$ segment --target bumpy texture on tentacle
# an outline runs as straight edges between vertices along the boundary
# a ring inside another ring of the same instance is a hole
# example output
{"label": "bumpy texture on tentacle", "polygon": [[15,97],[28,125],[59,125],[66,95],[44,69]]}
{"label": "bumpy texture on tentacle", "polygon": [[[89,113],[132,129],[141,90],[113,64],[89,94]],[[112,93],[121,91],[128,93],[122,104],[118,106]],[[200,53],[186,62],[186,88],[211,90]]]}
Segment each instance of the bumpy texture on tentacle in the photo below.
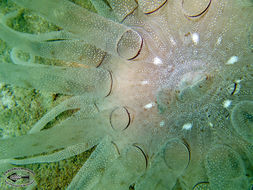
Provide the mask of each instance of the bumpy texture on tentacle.
{"label": "bumpy texture on tentacle", "polygon": [[92,188],[92,190],[101,189],[108,189],[104,187],[110,187],[111,190],[128,190],[130,185],[135,181],[135,179],[142,175],[145,171],[146,167],[146,160],[145,156],[142,151],[139,147],[133,146],[132,145],[126,147],[118,158],[118,159],[113,162],[105,171],[101,180],[99,180],[98,184]]}
{"label": "bumpy texture on tentacle", "polygon": [[[252,71],[253,49],[252,0],[90,0],[12,0],[16,4],[28,9],[22,9],[22,15],[18,11],[8,10],[9,14],[0,17],[0,38],[7,43],[0,43],[0,81],[5,83],[0,83],[0,119],[9,114],[10,118],[4,118],[0,123],[0,171],[4,172],[13,165],[52,162],[70,158],[76,166],[71,165],[71,170],[61,170],[64,177],[71,176],[65,183],[51,184],[49,189],[120,190],[196,190],[200,189],[221,190],[249,190],[253,177],[252,111],[253,79]],[[54,104],[62,99],[66,100],[55,107],[45,106],[50,111],[43,116],[31,113],[37,105],[39,112],[44,99],[39,103],[36,99],[23,109],[19,99],[26,99],[23,95],[19,95],[11,84],[34,90],[32,94],[38,96],[45,91],[50,93],[50,103]],[[34,13],[48,25],[55,24],[53,31],[45,33],[34,31],[29,34],[22,28],[29,19],[33,19]],[[11,127],[13,113],[28,115],[15,125],[21,131],[15,132]],[[94,151],[86,163],[76,164],[82,155],[77,155],[91,148]],[[36,117],[35,124],[29,134],[21,136],[18,134],[26,134],[30,127],[23,131],[26,121]],[[90,12],[82,2],[88,2],[95,7]],[[38,180],[37,189],[44,189],[42,182]],[[0,1],[0,9],[2,4],[9,5],[10,1]],[[84,165],[75,176],[74,171]],[[50,121],[60,118],[55,124]],[[0,187],[4,184],[0,177]],[[5,50],[5,45],[11,49]]]}
{"label": "bumpy texture on tentacle", "polygon": [[90,68],[92,69],[71,68],[51,66],[43,66],[45,65],[31,67],[26,65],[18,65],[1,63],[0,66],[0,79],[5,82],[10,83],[21,86],[25,88],[35,88],[43,90],[50,92],[60,93],[72,95],[86,95],[94,99],[98,97],[103,97],[107,96],[110,91],[112,79],[110,74],[107,70]]}
{"label": "bumpy texture on tentacle", "polygon": [[29,132],[29,134],[41,131],[45,125],[63,112],[69,110],[77,109],[81,109],[82,111],[87,113],[86,116],[87,117],[88,117],[96,112],[94,106],[95,105],[89,105],[89,102],[86,101],[86,97],[84,96],[75,96],[63,102],[51,110],[38,121],[32,128]]}
{"label": "bumpy texture on tentacle", "polygon": [[206,162],[207,172],[209,179],[211,183],[211,189],[229,189],[233,190],[240,189],[246,189],[248,186],[246,179],[244,166],[243,166],[241,157],[240,157],[238,153],[237,153],[229,147],[225,146],[216,146],[210,150],[206,157]]}
{"label": "bumpy texture on tentacle", "polygon": [[253,101],[246,101],[248,100],[240,102],[233,108],[232,113],[231,120],[234,127],[237,132],[246,140],[250,142],[253,142]]}
{"label": "bumpy texture on tentacle", "polygon": [[121,25],[97,15],[82,8],[66,0],[53,0],[55,1],[45,0],[40,1],[32,0],[23,0],[21,1],[14,1],[18,4],[27,8],[29,8],[39,13],[52,22],[64,28],[64,29],[77,35],[85,42],[94,45],[99,48],[107,52],[117,55],[116,47],[119,40],[125,32],[131,29],[123,25]]}
{"label": "bumpy texture on tentacle", "polygon": [[105,137],[100,143],[92,154],[83,166],[79,171],[70,184],[67,189],[70,190],[74,189],[79,190],[88,190],[93,188],[99,181],[101,177],[101,176],[111,163],[119,156],[117,150],[113,144],[112,143],[110,138],[109,137]]}

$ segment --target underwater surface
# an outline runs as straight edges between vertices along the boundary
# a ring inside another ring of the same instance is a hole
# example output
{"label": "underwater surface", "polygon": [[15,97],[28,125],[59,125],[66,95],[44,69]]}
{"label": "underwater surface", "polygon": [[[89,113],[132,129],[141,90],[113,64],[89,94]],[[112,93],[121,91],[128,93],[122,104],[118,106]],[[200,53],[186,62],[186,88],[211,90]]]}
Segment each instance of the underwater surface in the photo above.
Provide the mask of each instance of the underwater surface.
{"label": "underwater surface", "polygon": [[39,189],[98,190],[252,190],[253,184],[253,0],[247,0],[91,0],[0,0],[0,189]]}

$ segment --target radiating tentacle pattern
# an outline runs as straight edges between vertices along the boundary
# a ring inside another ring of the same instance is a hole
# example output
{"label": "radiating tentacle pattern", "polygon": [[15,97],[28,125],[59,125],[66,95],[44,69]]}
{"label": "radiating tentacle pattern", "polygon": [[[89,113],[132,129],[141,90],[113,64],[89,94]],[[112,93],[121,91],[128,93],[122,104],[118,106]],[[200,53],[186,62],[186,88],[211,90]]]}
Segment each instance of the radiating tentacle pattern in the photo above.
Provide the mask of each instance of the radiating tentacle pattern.
{"label": "radiating tentacle pattern", "polygon": [[[71,158],[95,147],[91,155],[65,188],[71,190],[192,190],[202,189],[219,190],[249,190],[253,184],[253,23],[253,0],[98,0],[89,0],[94,10],[89,10],[69,0],[11,0],[15,6],[25,8],[56,26],[57,30],[43,33],[33,34],[19,31],[10,25],[11,21],[19,16],[19,11],[0,14],[0,39],[11,48],[10,59],[0,62],[0,81],[9,84],[27,89],[34,89],[54,94],[60,94],[68,97],[49,111],[35,123],[27,134],[14,137],[0,138],[0,164],[1,168],[39,163],[50,163]],[[48,123],[67,111],[72,113],[49,128]],[[37,57],[59,63],[56,65],[35,61]],[[22,52],[28,54],[30,58],[24,61],[20,56]]]}

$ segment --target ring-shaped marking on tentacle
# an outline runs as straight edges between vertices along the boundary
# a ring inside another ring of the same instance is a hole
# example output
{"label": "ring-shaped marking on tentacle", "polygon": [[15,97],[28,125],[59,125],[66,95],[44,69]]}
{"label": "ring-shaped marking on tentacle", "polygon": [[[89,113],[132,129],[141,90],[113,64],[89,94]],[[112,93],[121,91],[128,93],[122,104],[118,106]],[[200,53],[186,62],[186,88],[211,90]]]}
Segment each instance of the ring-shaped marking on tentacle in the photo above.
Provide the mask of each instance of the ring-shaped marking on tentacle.
{"label": "ring-shaped marking on tentacle", "polygon": [[209,190],[209,182],[205,181],[203,182],[199,182],[195,185],[194,186],[192,189],[193,190]]}
{"label": "ring-shaped marking on tentacle", "polygon": [[149,12],[144,12],[144,14],[148,15],[153,13],[157,11],[163,7],[167,2],[169,0],[164,1],[159,7],[156,8],[156,9]]}
{"label": "ring-shaped marking on tentacle", "polygon": [[209,0],[209,2],[204,10],[203,10],[199,13],[191,15],[187,14],[185,10],[183,4],[184,6],[184,1],[186,0],[182,0],[182,1],[181,5],[185,16],[189,19],[192,19],[200,17],[207,13],[207,12],[209,9],[211,5],[212,1],[213,0]]}
{"label": "ring-shaped marking on tentacle", "polygon": [[96,68],[100,67],[104,60],[106,56],[106,52],[101,59],[101,60],[96,67]]}
{"label": "ring-shaped marking on tentacle", "polygon": [[237,90],[237,85],[238,85],[235,81],[234,86],[234,87],[231,93],[231,95],[234,95]]}
{"label": "ring-shaped marking on tentacle", "polygon": [[[116,21],[121,23],[130,15],[138,8],[138,4],[137,4],[136,0],[106,0],[106,3],[107,5],[110,9],[114,16]],[[98,0],[91,0],[94,1],[100,1]]]}
{"label": "ring-shaped marking on tentacle", "polygon": [[[110,117],[110,124],[113,129],[117,131],[122,131],[126,130],[129,126],[131,122],[131,115],[128,109],[126,109],[128,108],[124,106],[122,107],[117,107],[111,112]],[[115,125],[113,120],[115,113],[117,118],[117,110],[121,111],[118,109],[123,109],[127,117],[127,121],[126,124],[127,122],[126,126],[121,129],[118,129],[116,128],[120,128],[116,126]]]}
{"label": "ring-shaped marking on tentacle", "polygon": [[111,80],[111,82],[110,89],[108,93],[105,97],[107,97],[111,94],[113,86],[113,79],[112,72],[113,71],[107,70],[109,73]]}
{"label": "ring-shaped marking on tentacle", "polygon": [[100,111],[100,110],[96,102],[94,102],[94,106],[99,113]]}
{"label": "ring-shaped marking on tentacle", "polygon": [[188,151],[188,154],[189,158],[188,163],[186,167],[187,168],[189,166],[191,158],[191,150],[190,146],[187,142],[186,139],[183,138],[182,140],[184,145],[185,145]]}
{"label": "ring-shaped marking on tentacle", "polygon": [[125,16],[120,23],[123,23],[126,19],[127,17],[133,13],[134,13],[134,12],[138,7],[137,5],[137,7],[132,10],[132,11],[125,15]]}
{"label": "ring-shaped marking on tentacle", "polygon": [[139,50],[136,55],[132,58],[128,59],[129,61],[133,60],[139,56],[141,51],[143,47],[143,42],[144,44],[143,38],[141,44],[141,45]]}
{"label": "ring-shaped marking on tentacle", "polygon": [[[117,46],[117,50],[116,50],[119,56],[125,59],[129,60],[133,60],[138,57],[143,47],[143,39],[140,34],[136,31],[132,30],[127,30],[121,37],[118,41]],[[128,46],[134,44],[129,44],[130,41],[139,43],[138,44],[138,52],[137,49],[131,49],[132,48],[137,48],[132,46],[131,48]],[[131,55],[129,58],[130,55],[128,55],[133,53],[134,50],[136,53],[135,55]],[[128,48],[128,51],[127,53],[123,53],[127,50],[125,49]],[[135,39],[132,38],[134,37]],[[129,50],[130,49],[130,52]]]}
{"label": "ring-shaped marking on tentacle", "polygon": [[167,166],[169,170],[178,174],[179,175],[189,166],[190,158],[190,149],[188,144],[185,140],[176,138],[169,141],[165,144],[163,155],[165,163]]}
{"label": "ring-shaped marking on tentacle", "polygon": [[145,165],[147,170],[148,164],[148,156],[145,152],[140,146],[138,143],[134,143],[133,146],[139,149],[143,155],[145,159],[146,164]]}
{"label": "ring-shaped marking on tentacle", "polygon": [[112,141],[111,142],[115,147],[117,151],[117,152],[120,156],[120,152],[118,147],[116,143]]}

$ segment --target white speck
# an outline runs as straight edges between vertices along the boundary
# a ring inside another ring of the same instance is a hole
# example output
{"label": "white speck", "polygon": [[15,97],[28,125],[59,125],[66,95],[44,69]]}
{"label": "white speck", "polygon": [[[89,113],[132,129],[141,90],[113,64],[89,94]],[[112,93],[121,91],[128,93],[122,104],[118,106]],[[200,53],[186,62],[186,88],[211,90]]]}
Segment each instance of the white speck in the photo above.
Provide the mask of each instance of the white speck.
{"label": "white speck", "polygon": [[160,123],[160,127],[163,127],[165,125],[165,121],[161,121]]}
{"label": "white speck", "polygon": [[232,101],[230,100],[225,100],[223,103],[223,107],[226,108],[227,108],[231,105]]}
{"label": "white speck", "polygon": [[209,122],[209,126],[212,127],[213,127],[213,123]]}
{"label": "white speck", "polygon": [[142,86],[143,85],[146,85],[150,83],[147,81],[141,81]]}
{"label": "white speck", "polygon": [[155,65],[159,65],[163,64],[162,60],[158,57],[155,57],[154,59],[154,63]]}
{"label": "white speck", "polygon": [[237,56],[234,56],[230,57],[230,58],[226,63],[227,65],[231,65],[237,62],[238,62],[238,57]]}
{"label": "white speck", "polygon": [[216,45],[220,45],[222,40],[222,39],[221,35],[217,40]]}
{"label": "white speck", "polygon": [[242,80],[239,79],[235,81],[238,85]]}
{"label": "white speck", "polygon": [[144,107],[145,109],[149,109],[153,107],[154,105],[155,104],[151,102],[151,103],[145,105]]}
{"label": "white speck", "polygon": [[189,130],[191,129],[193,125],[191,123],[187,123],[183,125],[182,129]]}
{"label": "white speck", "polygon": [[173,46],[174,45],[175,47],[176,43],[173,37],[170,37],[170,40]]}
{"label": "white speck", "polygon": [[191,35],[193,43],[196,45],[198,44],[199,40],[199,34],[198,33],[194,33]]}

